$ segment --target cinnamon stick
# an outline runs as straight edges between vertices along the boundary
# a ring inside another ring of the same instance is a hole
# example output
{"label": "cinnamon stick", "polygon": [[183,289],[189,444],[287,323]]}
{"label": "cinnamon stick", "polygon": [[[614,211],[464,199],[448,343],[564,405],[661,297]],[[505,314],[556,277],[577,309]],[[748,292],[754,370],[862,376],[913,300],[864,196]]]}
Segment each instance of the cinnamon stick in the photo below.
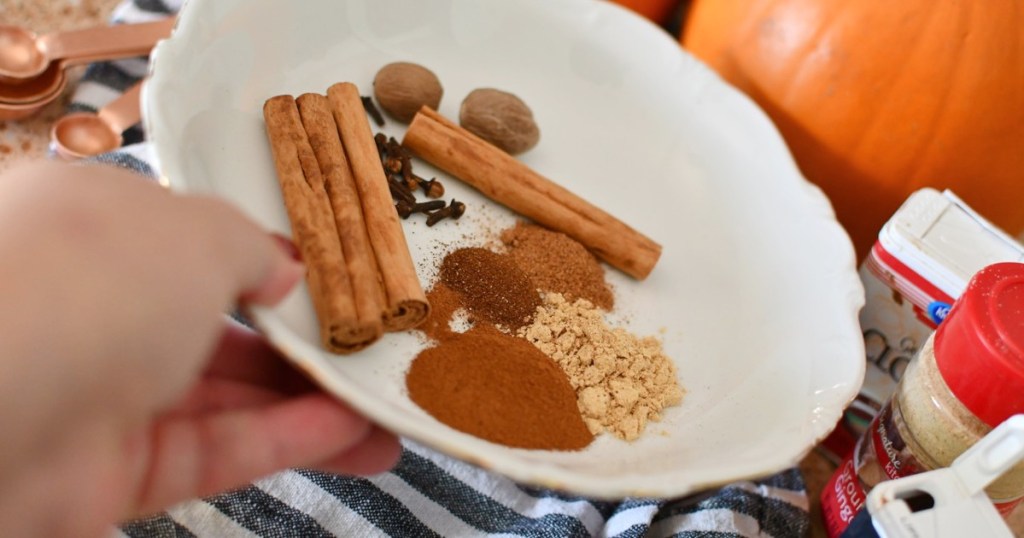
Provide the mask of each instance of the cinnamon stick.
{"label": "cinnamon stick", "polygon": [[293,238],[307,266],[306,280],[320,326],[321,339],[326,349],[338,353],[352,353],[367,346],[380,336],[380,331],[368,331],[359,324],[351,280],[345,269],[345,262],[320,168],[303,126],[295,100],[290,96],[284,95],[271,98],[264,104],[264,118],[280,185],[291,224]]}
{"label": "cinnamon stick", "polygon": [[415,116],[406,133],[402,144],[426,161],[474,187],[486,196],[550,229],[564,233],[581,243],[606,262],[638,280],[646,278],[658,260],[662,249],[660,245],[619,220],[533,170],[512,156],[469,132],[428,107],[423,107]]}
{"label": "cinnamon stick", "polygon": [[380,271],[386,298],[384,328],[388,331],[398,331],[415,327],[423,321],[429,312],[429,304],[418,278],[404,234],[392,199],[373,136],[357,87],[350,83],[339,83],[330,87],[327,93],[359,195],[368,234]]}
{"label": "cinnamon stick", "polygon": [[328,100],[325,96],[316,94],[303,94],[296,99],[302,123],[320,168],[327,197],[333,214],[334,228],[338,236],[345,264],[344,269],[351,281],[353,301],[356,312],[356,326],[352,329],[374,340],[383,333],[384,304],[385,299],[380,279],[380,272],[371,246],[363,213],[355,183]]}

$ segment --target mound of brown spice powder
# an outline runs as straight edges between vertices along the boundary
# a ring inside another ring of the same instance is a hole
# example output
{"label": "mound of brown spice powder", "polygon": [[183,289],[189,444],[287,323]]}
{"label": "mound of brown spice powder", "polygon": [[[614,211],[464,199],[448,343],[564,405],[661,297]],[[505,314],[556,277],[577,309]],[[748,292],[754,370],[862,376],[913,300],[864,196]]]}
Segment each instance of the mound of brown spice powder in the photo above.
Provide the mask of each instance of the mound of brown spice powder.
{"label": "mound of brown spice powder", "polygon": [[438,342],[454,337],[457,333],[451,329],[450,324],[456,311],[464,307],[462,299],[457,293],[442,282],[436,282],[426,295],[431,308],[426,319],[416,329],[422,331],[428,338]]}
{"label": "mound of brown spice powder", "polygon": [[614,305],[614,295],[605,280],[604,270],[597,258],[580,243],[565,235],[542,227],[520,221],[513,227],[502,232],[500,238],[519,267],[528,274],[538,288],[544,291],[560,293],[569,300],[584,299],[606,311],[610,311]]}
{"label": "mound of brown spice powder", "polygon": [[664,353],[660,342],[652,337],[639,338],[623,329],[607,326],[601,311],[582,298],[571,303],[557,293],[547,293],[544,299],[544,305],[537,313],[532,324],[518,333],[556,362],[567,375],[578,396],[579,408],[590,431],[596,434],[606,431],[621,439],[632,441],[641,435],[649,421],[660,420],[663,409],[680,403],[685,393],[677,382],[675,366]]}
{"label": "mound of brown spice powder", "polygon": [[586,447],[593,439],[578,410],[576,393],[559,366],[529,342],[501,332],[489,324],[479,324],[464,333],[455,335],[438,346],[424,350],[416,358],[405,378],[410,397],[420,407],[440,421],[455,429],[489,441],[517,448],[551,450],[577,450]]}
{"label": "mound of brown spice powder", "polygon": [[439,278],[441,282],[461,295],[470,314],[513,331],[527,324],[541,302],[536,286],[529,276],[507,255],[495,253],[484,248],[471,247],[456,250],[448,254],[441,264]]}

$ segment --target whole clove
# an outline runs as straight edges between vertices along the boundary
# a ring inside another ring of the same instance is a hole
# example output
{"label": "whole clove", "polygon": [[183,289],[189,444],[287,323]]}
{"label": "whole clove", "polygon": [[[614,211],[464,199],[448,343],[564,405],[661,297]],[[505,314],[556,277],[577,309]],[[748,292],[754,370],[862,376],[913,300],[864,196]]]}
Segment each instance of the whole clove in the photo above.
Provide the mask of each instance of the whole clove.
{"label": "whole clove", "polygon": [[459,219],[464,213],[466,208],[465,204],[452,199],[450,204],[446,207],[437,210],[429,214],[426,222],[427,226],[432,226],[445,219],[448,218],[455,220]]}
{"label": "whole clove", "polygon": [[389,188],[392,195],[393,199],[405,201],[410,204],[415,204],[416,201],[414,196],[406,187],[406,186],[399,181],[389,176],[388,179]]}
{"label": "whole clove", "polygon": [[406,151],[400,157],[400,163],[402,176],[404,181],[408,184],[412,181],[412,170],[411,159],[410,155]]}
{"label": "whole clove", "polygon": [[438,200],[426,202],[411,204],[401,199],[396,205],[396,209],[401,218],[406,219],[414,213],[428,213],[432,211],[439,210],[445,207],[445,202],[442,200]]}
{"label": "whole clove", "polygon": [[383,127],[385,124],[384,118],[379,110],[373,102],[372,98],[368,96],[361,96],[362,105],[367,113],[374,121],[378,127]]}
{"label": "whole clove", "polygon": [[418,188],[422,189],[428,198],[440,198],[444,196],[444,188],[442,184],[434,178],[427,180],[419,176],[414,173],[410,173],[410,178],[407,182],[410,191],[414,191]]}
{"label": "whole clove", "polygon": [[374,140],[377,148],[377,151],[382,161],[384,160],[386,151],[386,136],[382,133],[378,133],[374,136]]}
{"label": "whole clove", "polygon": [[443,185],[434,178],[433,178],[428,181],[424,182],[421,186],[425,192],[426,196],[429,198],[440,198],[444,196],[445,190]]}
{"label": "whole clove", "polygon": [[385,147],[388,154],[393,156],[398,157],[407,152],[401,145],[394,137],[388,137]]}
{"label": "whole clove", "polygon": [[384,165],[385,170],[390,174],[397,174],[401,172],[403,167],[401,159],[389,156],[385,158]]}
{"label": "whole clove", "polygon": [[413,174],[410,174],[410,177],[406,179],[404,177],[403,180],[407,187],[411,192],[415,192],[416,190],[420,188],[420,183],[416,179]]}
{"label": "whole clove", "polygon": [[402,173],[404,178],[405,173],[404,169],[408,167],[411,173],[411,165],[406,164],[410,157],[408,153],[397,141],[394,137],[386,138],[383,133],[378,133],[374,139],[384,167],[387,173],[392,174]]}

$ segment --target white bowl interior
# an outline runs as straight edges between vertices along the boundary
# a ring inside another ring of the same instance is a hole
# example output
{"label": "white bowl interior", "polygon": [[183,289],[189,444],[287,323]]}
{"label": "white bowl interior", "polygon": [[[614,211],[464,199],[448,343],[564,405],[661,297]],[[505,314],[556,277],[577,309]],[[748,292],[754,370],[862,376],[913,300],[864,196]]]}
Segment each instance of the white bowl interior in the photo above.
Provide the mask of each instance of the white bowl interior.
{"label": "white bowl interior", "polygon": [[[641,283],[608,269],[618,305],[612,319],[638,335],[659,334],[687,392],[683,405],[671,409],[636,442],[628,443],[604,435],[583,451],[566,453],[510,449],[466,435],[440,424],[410,401],[404,389],[404,371],[424,343],[412,334],[393,334],[359,355],[342,357],[323,352],[317,343],[316,322],[304,286],[277,308],[254,312],[258,322],[275,344],[326,388],[385,426],[437,449],[532,484],[562,488],[595,497],[674,496],[744,478],[769,474],[794,464],[832,428],[860,386],[865,362],[857,314],[864,300],[851,245],[822,193],[801,177],[776,129],[755,105],[678,47],[664,31],[612,4],[590,0],[303,0],[190,0],[173,37],[156,48],[152,77],[144,92],[145,123],[165,179],[177,190],[227,197],[268,229],[289,233],[263,125],[261,106],[270,95],[324,92],[331,83],[351,80],[368,96],[376,69],[395,60],[415,61],[436,72],[445,89],[440,112],[457,119],[459,102],[475,87],[495,87],[515,93],[531,106],[543,133],[539,146],[521,157],[524,162],[662,243],[665,253],[651,276]],[[421,222],[406,221],[405,230],[424,285],[431,283],[442,253],[515,222],[512,214],[422,162],[416,169],[443,179],[450,197],[465,201],[470,209],[463,220],[429,229]],[[404,127],[390,120],[385,132],[400,138]]]}

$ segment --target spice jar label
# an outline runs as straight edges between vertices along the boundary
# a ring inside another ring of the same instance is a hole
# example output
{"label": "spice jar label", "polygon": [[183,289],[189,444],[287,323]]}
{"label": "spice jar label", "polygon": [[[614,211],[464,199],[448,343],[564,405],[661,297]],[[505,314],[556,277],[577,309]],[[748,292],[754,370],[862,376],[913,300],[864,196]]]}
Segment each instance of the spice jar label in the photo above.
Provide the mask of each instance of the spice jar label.
{"label": "spice jar label", "polygon": [[1024,246],[979,215],[951,192],[924,188],[912,194],[880,231],[879,238],[858,271],[865,289],[865,305],[858,316],[863,331],[867,365],[864,382],[856,399],[848,408],[835,432],[818,449],[833,461],[838,462],[852,450],[854,441],[866,431],[868,425],[894,391],[905,370],[928,336],[944,318],[950,307],[963,291],[971,276],[986,265],[1001,261],[1024,261]]}
{"label": "spice jar label", "polygon": [[863,508],[866,497],[864,489],[859,482],[851,455],[840,466],[826,485],[821,496],[821,508],[827,532],[833,538],[840,535],[850,524],[858,512]]}
{"label": "spice jar label", "polygon": [[[867,465],[877,465],[887,479],[895,479],[918,473],[924,470],[916,461],[907,449],[905,441],[901,437],[894,422],[891,405],[886,405],[871,424],[869,438],[875,461],[859,462],[858,468]],[[857,455],[863,452],[858,446]]]}
{"label": "spice jar label", "polygon": [[[821,508],[827,534],[831,538],[841,537],[865,503],[868,489],[886,480],[893,480],[920,473],[928,470],[916,460],[899,434],[893,416],[891,404],[886,404],[871,424],[869,434],[861,438],[854,452],[844,459],[823,489],[821,496]],[[992,503],[998,512],[1005,517],[1011,513],[1024,499],[1016,499],[1008,501]]]}
{"label": "spice jar label", "polygon": [[924,470],[907,448],[894,423],[891,405],[885,405],[870,425],[868,434],[859,440],[855,452],[845,459],[821,494],[822,509],[828,533],[833,537],[840,536],[850,524],[856,514],[862,507],[866,498],[866,488],[861,479],[867,480],[866,487],[874,487],[877,483],[919,473]]}

